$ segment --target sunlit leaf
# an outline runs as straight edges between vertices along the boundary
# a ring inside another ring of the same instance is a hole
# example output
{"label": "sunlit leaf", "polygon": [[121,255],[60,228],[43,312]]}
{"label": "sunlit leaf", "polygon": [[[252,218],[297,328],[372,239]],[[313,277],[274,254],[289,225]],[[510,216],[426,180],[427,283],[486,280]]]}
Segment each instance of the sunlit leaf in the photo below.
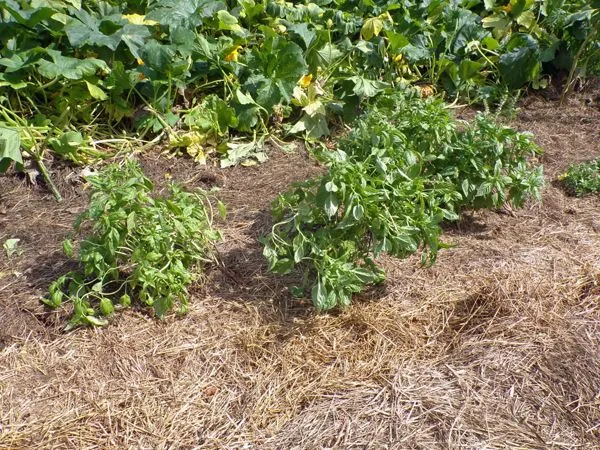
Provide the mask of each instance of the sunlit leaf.
{"label": "sunlit leaf", "polygon": [[265,41],[262,47],[254,49],[248,59],[247,64],[252,70],[252,74],[248,78],[244,84],[244,90],[249,91],[260,105],[268,109],[280,103],[286,103],[290,101],[293,90],[299,78],[308,71],[302,50],[297,44],[285,40],[279,37],[275,37]]}
{"label": "sunlit leaf", "polygon": [[376,95],[384,89],[388,85],[378,80],[373,80],[369,79],[359,76],[354,76],[349,79],[354,82],[355,85],[353,91],[357,96],[364,97],[372,97]]}
{"label": "sunlit leaf", "polygon": [[62,77],[73,80],[78,80],[96,74],[97,71],[109,71],[108,67],[105,62],[99,59],[93,58],[80,59],[62,55],[59,51],[53,50],[47,50],[48,55],[53,59],[50,61],[43,59],[38,62],[38,70],[41,75],[49,79]]}
{"label": "sunlit leaf", "polygon": [[86,80],[85,82],[89,92],[92,98],[102,101],[107,99],[108,97],[106,93],[97,85],[89,82]]}

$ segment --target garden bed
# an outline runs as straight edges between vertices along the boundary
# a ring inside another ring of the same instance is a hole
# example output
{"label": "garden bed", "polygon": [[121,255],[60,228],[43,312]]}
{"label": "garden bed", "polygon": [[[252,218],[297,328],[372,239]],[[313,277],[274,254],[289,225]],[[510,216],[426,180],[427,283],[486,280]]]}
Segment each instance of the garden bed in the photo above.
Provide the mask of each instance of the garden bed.
{"label": "garden bed", "polygon": [[73,265],[62,253],[61,242],[69,233],[75,216],[85,207],[87,196],[73,168],[52,167],[53,176],[66,200],[60,205],[41,187],[30,186],[24,179],[0,177],[0,240],[19,237],[22,254],[0,262],[0,448],[576,448],[597,448],[600,437],[600,198],[568,198],[555,180],[570,164],[599,157],[600,107],[597,88],[587,88],[559,108],[558,100],[527,96],[512,126],[532,132],[545,153],[541,158],[547,182],[540,203],[531,203],[521,210],[466,212],[461,221],[446,228],[443,238],[456,246],[441,251],[433,268],[421,269],[417,256],[402,260],[383,258],[388,281],[358,297],[347,311],[317,315],[307,301],[293,300],[287,290],[289,280],[269,274],[257,238],[270,231],[269,203],[293,182],[305,179],[321,170],[304,151],[286,154],[272,149],[269,160],[261,166],[224,169],[197,166],[187,159],[166,159],[150,152],[141,157],[143,171],[161,186],[166,174],[188,186],[220,186],[220,197],[229,207],[227,222],[220,224],[225,238],[218,248],[226,270],[212,269],[204,288],[193,290],[189,314],[158,321],[137,310],[123,313],[104,329],[80,329],[64,335],[65,315],[47,312],[38,301],[50,282]]}

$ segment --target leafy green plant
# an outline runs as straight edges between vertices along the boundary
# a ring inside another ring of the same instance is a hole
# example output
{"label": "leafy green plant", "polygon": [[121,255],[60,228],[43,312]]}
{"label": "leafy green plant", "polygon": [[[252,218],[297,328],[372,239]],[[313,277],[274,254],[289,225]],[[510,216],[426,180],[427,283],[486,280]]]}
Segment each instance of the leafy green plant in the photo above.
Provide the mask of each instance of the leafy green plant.
{"label": "leafy green plant", "polygon": [[563,184],[570,195],[579,196],[595,193],[600,193],[600,158],[595,160],[590,161],[579,164],[574,164],[570,165],[565,173],[558,178]]}
{"label": "leafy green plant", "polygon": [[566,49],[563,48],[563,57],[566,53],[567,59],[570,63],[570,67],[569,72],[561,98],[561,104],[563,103],[573,86],[576,76],[584,78],[592,74],[596,74],[600,73],[600,0],[593,0],[590,5],[582,5],[580,10],[571,14],[567,15],[563,22],[559,20],[564,28],[564,35],[562,39],[563,45]]}
{"label": "leafy green plant", "polygon": [[508,202],[520,206],[528,196],[538,196],[543,180],[541,167],[533,168],[529,159],[540,152],[528,136],[496,123],[488,116],[479,115],[474,123],[457,126],[440,100],[405,97],[397,93],[381,99],[378,104],[357,121],[352,132],[339,143],[336,150],[321,155],[329,169],[325,175],[296,185],[292,190],[280,195],[273,205],[274,224],[271,234],[263,239],[265,256],[271,271],[282,274],[289,273],[298,265],[305,271],[304,288],[310,288],[314,305],[321,310],[348,305],[353,294],[361,291],[366,285],[384,280],[384,273],[375,265],[375,258],[383,252],[401,258],[422,250],[422,263],[434,263],[438,250],[446,246],[441,240],[441,221],[456,220],[462,208],[499,207]]}
{"label": "leafy green plant", "polygon": [[[78,261],[82,270],[67,273],[51,284],[48,297],[43,300],[45,304],[58,309],[66,300],[73,303],[73,312],[68,328],[80,325],[105,325],[115,308],[128,307],[133,299],[139,299],[142,305],[152,306],[157,316],[161,317],[177,303],[182,313],[188,308],[186,287],[197,278],[197,274],[203,265],[213,261],[212,243],[221,236],[212,226],[212,208],[204,191],[186,192],[176,185],[171,185],[167,196],[150,196],[154,185],[143,174],[138,164],[128,160],[124,165],[109,165],[97,174],[89,177],[91,193],[89,207],[74,223],[75,232],[84,235],[79,241]],[[68,240],[62,245],[69,258],[73,255],[73,244]],[[219,203],[219,210],[224,215],[224,206]]]}

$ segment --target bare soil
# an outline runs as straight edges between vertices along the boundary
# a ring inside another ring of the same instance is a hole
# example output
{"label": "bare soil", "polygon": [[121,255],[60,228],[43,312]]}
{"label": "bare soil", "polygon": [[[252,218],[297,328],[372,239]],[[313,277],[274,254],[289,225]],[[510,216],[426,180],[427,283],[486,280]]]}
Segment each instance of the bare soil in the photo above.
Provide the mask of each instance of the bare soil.
{"label": "bare soil", "polygon": [[557,100],[534,96],[526,97],[512,126],[532,132],[545,153],[541,159],[547,180],[542,201],[518,210],[465,212],[460,222],[447,227],[444,238],[456,246],[441,252],[434,268],[420,268],[417,256],[402,260],[382,258],[389,280],[359,297],[347,311],[317,315],[306,301],[292,300],[286,287],[291,280],[268,275],[257,238],[270,231],[269,203],[293,182],[305,179],[322,171],[303,151],[292,154],[273,151],[265,165],[222,170],[150,153],[141,158],[144,170],[161,188],[169,177],[190,186],[217,187],[229,210],[219,251],[228,271],[211,270],[205,287],[194,287],[189,314],[158,321],[135,309],[119,315],[109,327],[63,333],[65,316],[44,310],[39,301],[51,281],[74,266],[62,253],[61,241],[69,235],[74,218],[86,206],[87,196],[72,167],[53,167],[53,173],[66,200],[58,205],[44,189],[13,176],[0,177],[0,242],[19,237],[22,253],[9,258],[0,253],[0,449],[146,448],[377,449],[600,449],[600,197],[568,198],[555,180],[570,164],[600,157],[600,89],[591,87],[559,107]]}

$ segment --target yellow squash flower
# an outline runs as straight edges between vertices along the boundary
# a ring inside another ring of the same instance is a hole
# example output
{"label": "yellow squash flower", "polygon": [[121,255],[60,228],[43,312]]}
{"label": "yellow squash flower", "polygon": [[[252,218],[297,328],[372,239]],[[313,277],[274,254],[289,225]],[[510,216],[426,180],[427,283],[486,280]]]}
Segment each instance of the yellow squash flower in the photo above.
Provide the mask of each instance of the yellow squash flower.
{"label": "yellow squash flower", "polygon": [[231,52],[227,55],[225,56],[224,60],[228,62],[237,61],[238,61],[239,54],[239,50],[243,47],[239,46],[235,46]]}
{"label": "yellow squash flower", "polygon": [[313,78],[312,74],[309,74],[302,76],[298,83],[302,88],[307,88],[311,83]]}

